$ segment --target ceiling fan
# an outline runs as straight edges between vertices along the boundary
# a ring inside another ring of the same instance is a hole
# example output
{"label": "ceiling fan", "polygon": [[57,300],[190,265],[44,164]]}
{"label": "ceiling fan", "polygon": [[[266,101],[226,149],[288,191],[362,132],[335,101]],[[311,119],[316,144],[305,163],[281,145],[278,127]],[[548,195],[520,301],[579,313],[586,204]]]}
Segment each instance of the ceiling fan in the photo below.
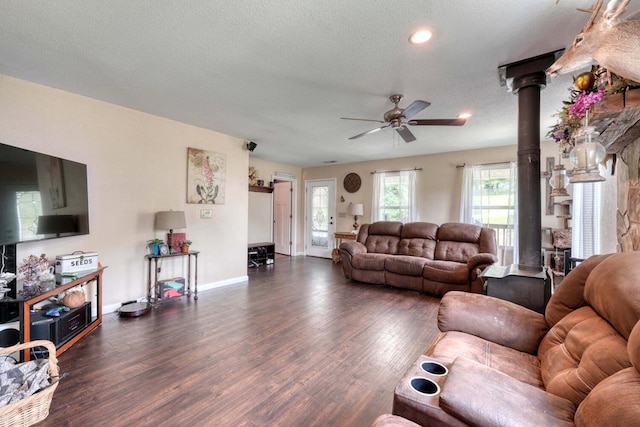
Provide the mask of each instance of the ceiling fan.
{"label": "ceiling fan", "polygon": [[348,120],[369,121],[373,122],[384,123],[383,126],[367,131],[349,138],[351,140],[370,134],[389,127],[395,129],[405,142],[415,141],[416,138],[407,126],[461,126],[466,123],[466,119],[462,118],[452,119],[415,119],[411,120],[411,118],[429,106],[430,102],[421,100],[417,100],[412,103],[405,109],[399,108],[398,105],[404,96],[397,94],[390,96],[390,100],[395,104],[395,107],[384,114],[384,120],[363,119],[355,118],[341,117],[341,119]]}

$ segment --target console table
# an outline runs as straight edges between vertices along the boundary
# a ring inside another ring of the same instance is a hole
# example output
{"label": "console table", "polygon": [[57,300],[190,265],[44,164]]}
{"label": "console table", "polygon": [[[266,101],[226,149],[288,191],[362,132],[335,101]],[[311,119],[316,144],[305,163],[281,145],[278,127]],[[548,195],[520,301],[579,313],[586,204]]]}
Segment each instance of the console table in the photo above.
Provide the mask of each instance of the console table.
{"label": "console table", "polygon": [[[198,275],[198,257],[199,251],[190,251],[186,252],[176,252],[164,255],[157,255],[149,254],[145,256],[148,265],[147,286],[147,299],[152,307],[157,307],[159,298],[158,269],[158,261],[163,259],[176,257],[187,258],[187,275],[185,284],[187,297],[191,296],[191,273],[192,257],[194,261],[195,272],[194,277],[194,300],[198,299],[197,293]],[[152,281],[152,263],[154,267],[153,282]]]}
{"label": "console table", "polygon": [[[58,345],[56,355],[60,355],[83,337],[99,326],[102,322],[102,276],[103,272],[106,267],[101,267],[94,271],[77,273],[80,276],[75,279],[65,279],[56,274],[56,279],[57,283],[61,283],[53,289],[29,299],[23,299],[17,298],[16,300],[21,302],[19,306],[20,332],[21,342],[25,343],[31,341],[31,310],[34,305],[76,286],[85,286],[95,281],[96,283],[96,306],[97,314],[95,318],[91,315],[91,319],[83,329],[68,340]],[[23,350],[22,360],[26,361],[30,360],[30,350]]]}

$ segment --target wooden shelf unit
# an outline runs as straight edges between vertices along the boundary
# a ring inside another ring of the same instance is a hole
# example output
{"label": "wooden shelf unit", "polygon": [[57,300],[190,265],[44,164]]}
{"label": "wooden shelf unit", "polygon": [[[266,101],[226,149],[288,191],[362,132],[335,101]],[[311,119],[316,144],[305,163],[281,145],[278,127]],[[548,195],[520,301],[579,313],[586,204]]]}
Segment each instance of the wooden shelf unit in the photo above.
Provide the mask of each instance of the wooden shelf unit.
{"label": "wooden shelf unit", "polygon": [[275,243],[271,242],[260,242],[256,243],[248,243],[248,267],[258,267],[262,265],[275,265]]}
{"label": "wooden shelf unit", "polygon": [[261,186],[249,185],[249,191],[252,192],[271,193],[273,192],[273,188],[269,187]]}
{"label": "wooden shelf unit", "polygon": [[[97,313],[96,317],[91,316],[91,320],[84,329],[65,342],[57,347],[56,356],[60,355],[78,341],[96,328],[101,324],[103,319],[102,310],[102,276],[103,272],[106,267],[102,267],[94,271],[88,272],[81,272],[82,276],[62,284],[49,291],[29,299],[23,300],[20,305],[20,328],[21,342],[25,343],[31,341],[31,310],[33,306],[47,299],[76,286],[85,286],[95,281],[96,283],[96,307]],[[30,360],[30,352],[24,349],[22,359],[26,361]]]}

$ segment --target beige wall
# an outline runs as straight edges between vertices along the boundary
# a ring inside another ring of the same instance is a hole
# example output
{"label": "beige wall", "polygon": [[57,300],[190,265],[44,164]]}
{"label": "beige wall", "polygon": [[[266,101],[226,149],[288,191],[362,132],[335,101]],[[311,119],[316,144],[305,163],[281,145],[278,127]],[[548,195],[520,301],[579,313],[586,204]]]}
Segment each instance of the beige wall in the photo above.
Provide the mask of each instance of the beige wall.
{"label": "beige wall", "polygon": [[253,192],[249,192],[248,213],[248,243],[269,242],[273,240],[272,232],[273,210],[273,197],[272,193]]}
{"label": "beige wall", "polygon": [[[99,252],[101,264],[108,266],[104,276],[104,305],[110,305],[146,295],[146,241],[154,237],[164,237],[162,232],[154,230],[154,213],[161,210],[185,210],[187,221],[186,235],[194,242],[192,248],[200,251],[198,275],[201,288],[244,280],[247,274],[246,257],[248,198],[247,183],[248,155],[242,140],[211,131],[6,76],[0,76],[0,142],[65,158],[87,164],[91,231],[89,235],[17,245],[18,261],[32,254],[45,253],[49,258],[79,250]],[[214,212],[211,220],[200,219],[201,205],[186,204],[186,186],[187,146],[226,153],[227,167],[225,205],[205,205]],[[179,263],[165,260],[162,275],[185,275]]]}
{"label": "beige wall", "polygon": [[[411,157],[309,168],[303,171],[304,180],[331,178],[337,178],[336,206],[338,218],[336,230],[341,231],[352,231],[353,218],[346,213],[350,202],[364,204],[364,217],[358,219],[360,224],[370,222],[373,177],[370,173],[375,170],[392,170],[412,168],[423,168],[417,174],[417,197],[420,220],[440,224],[446,222],[459,220],[462,169],[455,166],[466,164],[478,164],[516,160],[517,152],[516,145]],[[352,172],[357,173],[362,179],[361,189],[354,193],[349,193],[344,189],[343,182],[346,175]],[[555,143],[544,141],[541,145],[541,169],[546,169],[546,157],[554,157],[557,153]],[[560,227],[561,221],[553,215],[545,215],[544,186],[542,197],[542,226]],[[344,196],[344,203],[340,200]]]}

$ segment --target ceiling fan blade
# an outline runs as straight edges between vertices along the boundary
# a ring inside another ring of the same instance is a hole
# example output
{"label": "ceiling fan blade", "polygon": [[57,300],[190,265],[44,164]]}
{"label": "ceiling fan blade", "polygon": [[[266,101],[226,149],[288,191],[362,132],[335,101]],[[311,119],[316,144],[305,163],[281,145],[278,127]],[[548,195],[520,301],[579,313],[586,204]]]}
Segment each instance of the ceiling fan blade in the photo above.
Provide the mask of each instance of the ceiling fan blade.
{"label": "ceiling fan blade", "polygon": [[402,127],[397,127],[396,130],[401,137],[402,137],[405,142],[411,142],[416,140],[416,138],[413,134],[409,129],[409,128],[405,126],[400,126]]}
{"label": "ceiling fan blade", "polygon": [[385,121],[372,119],[351,118],[346,117],[341,117],[341,119],[346,120],[350,120],[365,121],[383,123],[385,123]]}
{"label": "ceiling fan blade", "polygon": [[387,124],[387,125],[377,128],[367,131],[349,138],[347,139],[351,140],[356,139],[369,134],[379,131],[390,126],[390,124]]}
{"label": "ceiling fan blade", "polygon": [[459,118],[455,119],[422,119],[412,120],[407,123],[411,125],[426,126],[424,125],[431,126],[461,126],[466,123],[466,119]]}
{"label": "ceiling fan blade", "polygon": [[416,100],[405,109],[403,111],[401,115],[404,119],[409,119],[423,110],[429,106],[430,102],[420,100]]}

